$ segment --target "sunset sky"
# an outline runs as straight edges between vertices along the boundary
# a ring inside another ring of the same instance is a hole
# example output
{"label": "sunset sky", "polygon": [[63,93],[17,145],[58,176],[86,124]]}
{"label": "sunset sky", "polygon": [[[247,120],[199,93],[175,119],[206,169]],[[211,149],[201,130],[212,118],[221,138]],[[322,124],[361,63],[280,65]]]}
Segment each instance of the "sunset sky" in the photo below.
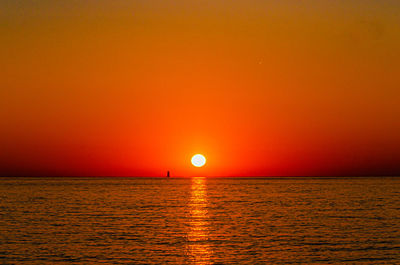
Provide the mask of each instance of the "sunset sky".
{"label": "sunset sky", "polygon": [[[400,0],[340,0],[336,1],[262,0],[175,0],[98,1],[26,0],[1,0],[0,5],[0,176],[163,176],[169,169],[172,176],[273,176],[400,175]],[[201,168],[192,167],[189,159],[199,152],[207,158],[207,164]]]}

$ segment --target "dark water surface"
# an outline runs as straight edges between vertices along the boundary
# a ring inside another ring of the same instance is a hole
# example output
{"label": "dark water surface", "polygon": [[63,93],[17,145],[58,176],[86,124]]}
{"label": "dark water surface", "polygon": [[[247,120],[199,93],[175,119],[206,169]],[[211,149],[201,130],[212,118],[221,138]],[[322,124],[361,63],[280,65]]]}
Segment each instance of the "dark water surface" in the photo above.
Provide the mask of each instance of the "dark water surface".
{"label": "dark water surface", "polygon": [[235,264],[400,264],[400,178],[266,178],[262,179],[228,178],[157,179],[151,178],[4,178],[0,180],[0,264]]}

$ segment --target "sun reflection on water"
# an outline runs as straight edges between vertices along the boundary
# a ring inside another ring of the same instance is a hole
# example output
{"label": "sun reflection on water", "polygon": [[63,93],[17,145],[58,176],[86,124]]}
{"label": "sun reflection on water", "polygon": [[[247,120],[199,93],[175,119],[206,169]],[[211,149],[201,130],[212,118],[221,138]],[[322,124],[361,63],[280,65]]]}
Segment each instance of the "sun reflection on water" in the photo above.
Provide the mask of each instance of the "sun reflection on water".
{"label": "sun reflection on water", "polygon": [[211,264],[211,251],[210,246],[208,241],[209,237],[209,231],[208,212],[207,207],[208,203],[207,198],[207,192],[205,182],[205,178],[201,177],[192,178],[191,193],[191,199],[189,205],[190,216],[189,221],[189,229],[187,237],[189,242],[188,247],[188,253],[190,258],[193,262],[195,264],[203,265],[207,264]]}

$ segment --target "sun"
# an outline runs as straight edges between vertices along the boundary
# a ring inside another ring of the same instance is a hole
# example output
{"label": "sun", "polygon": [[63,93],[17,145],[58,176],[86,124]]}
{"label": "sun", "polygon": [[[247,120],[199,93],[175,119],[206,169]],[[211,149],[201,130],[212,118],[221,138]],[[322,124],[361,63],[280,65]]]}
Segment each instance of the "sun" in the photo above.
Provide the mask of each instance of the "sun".
{"label": "sun", "polygon": [[197,154],[192,157],[191,162],[195,167],[200,167],[204,166],[206,162],[206,158],[201,154]]}

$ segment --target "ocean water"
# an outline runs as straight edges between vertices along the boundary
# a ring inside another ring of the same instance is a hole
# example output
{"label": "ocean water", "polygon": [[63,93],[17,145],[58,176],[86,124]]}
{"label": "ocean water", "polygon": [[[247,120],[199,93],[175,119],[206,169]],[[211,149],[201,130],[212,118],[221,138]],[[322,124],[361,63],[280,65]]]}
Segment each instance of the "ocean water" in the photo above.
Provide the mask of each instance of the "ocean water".
{"label": "ocean water", "polygon": [[0,264],[400,264],[400,178],[180,178],[163,179],[159,178],[1,178],[0,183]]}

